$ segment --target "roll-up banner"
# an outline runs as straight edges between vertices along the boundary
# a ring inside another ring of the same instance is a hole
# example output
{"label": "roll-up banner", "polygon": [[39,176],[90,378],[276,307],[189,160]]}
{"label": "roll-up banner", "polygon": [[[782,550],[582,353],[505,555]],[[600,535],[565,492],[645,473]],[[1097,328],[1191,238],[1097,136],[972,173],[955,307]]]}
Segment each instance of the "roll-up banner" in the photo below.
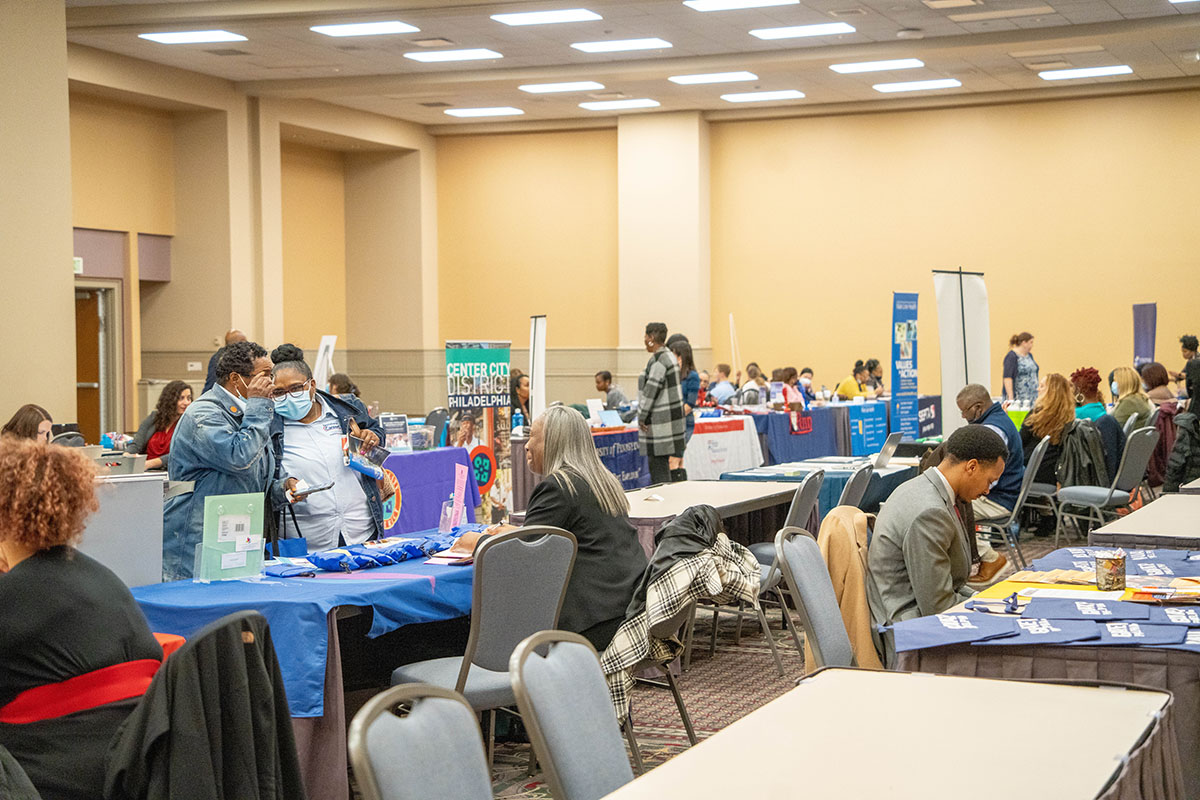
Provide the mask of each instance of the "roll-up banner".
{"label": "roll-up banner", "polygon": [[510,428],[510,341],[446,341],[446,372],[449,415],[448,445],[465,447],[471,461],[473,477],[479,488],[482,512],[478,520],[485,523],[503,520],[512,504]]}
{"label": "roll-up banner", "polygon": [[1134,367],[1155,361],[1156,317],[1156,303],[1133,304]]}
{"label": "roll-up banner", "polygon": [[941,373],[943,420],[943,435],[948,436],[956,429],[965,424],[960,415],[951,411],[957,408],[956,401],[959,391],[968,384],[975,383],[990,387],[991,363],[989,307],[987,290],[983,273],[965,272],[960,269],[953,271],[934,270],[933,275],[938,313]]}
{"label": "roll-up banner", "polygon": [[915,439],[919,437],[917,376],[917,326],[918,294],[894,292],[893,297],[891,380],[891,430],[903,432],[905,438]]}

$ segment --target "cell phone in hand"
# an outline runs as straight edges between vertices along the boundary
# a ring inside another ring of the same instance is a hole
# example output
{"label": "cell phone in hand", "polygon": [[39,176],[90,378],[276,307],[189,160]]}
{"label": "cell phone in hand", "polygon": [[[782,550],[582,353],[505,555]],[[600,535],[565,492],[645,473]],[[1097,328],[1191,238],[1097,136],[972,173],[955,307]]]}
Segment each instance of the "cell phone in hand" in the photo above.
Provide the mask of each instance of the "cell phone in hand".
{"label": "cell phone in hand", "polygon": [[326,484],[313,487],[306,487],[301,490],[292,491],[293,498],[297,501],[305,499],[312,494],[330,489],[335,485],[332,481]]}

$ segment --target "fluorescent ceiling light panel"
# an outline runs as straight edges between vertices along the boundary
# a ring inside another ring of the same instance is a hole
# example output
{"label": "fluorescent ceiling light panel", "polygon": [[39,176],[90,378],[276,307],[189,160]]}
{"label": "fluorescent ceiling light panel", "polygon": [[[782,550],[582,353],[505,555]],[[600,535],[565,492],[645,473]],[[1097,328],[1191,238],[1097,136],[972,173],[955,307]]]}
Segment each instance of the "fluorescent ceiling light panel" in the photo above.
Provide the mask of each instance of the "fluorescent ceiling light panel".
{"label": "fluorescent ceiling light panel", "polygon": [[872,88],[877,91],[886,93],[930,90],[956,88],[962,85],[957,79],[939,79],[935,80],[889,83],[875,84]]}
{"label": "fluorescent ceiling light panel", "polygon": [[1198,0],[1169,0],[1173,4],[1181,4],[1195,2]]}
{"label": "fluorescent ceiling light panel", "polygon": [[804,98],[805,94],[796,90],[782,90],[778,91],[767,91],[725,94],[720,96],[723,100],[736,103],[745,102],[757,102],[798,99]]}
{"label": "fluorescent ceiling light panel", "polygon": [[247,37],[224,30],[206,30],[204,31],[190,31],[147,33],[137,35],[141,38],[163,44],[183,44],[225,42],[247,41]]}
{"label": "fluorescent ceiling light panel", "polygon": [[848,74],[879,71],[910,69],[924,67],[924,62],[911,58],[909,59],[902,59],[840,64],[831,65],[830,69],[840,74]]}
{"label": "fluorescent ceiling light panel", "polygon": [[593,81],[579,81],[573,82],[519,85],[521,91],[535,94],[595,90],[601,90],[605,88],[603,84]]}
{"label": "fluorescent ceiling light panel", "polygon": [[1101,67],[1065,69],[1041,71],[1037,74],[1044,80],[1064,80],[1121,75],[1134,73],[1129,65],[1114,65]]}
{"label": "fluorescent ceiling light panel", "polygon": [[490,16],[492,20],[511,26],[520,26],[601,20],[602,16],[586,9],[579,8],[559,10],[530,12],[494,14]]}
{"label": "fluorescent ceiling light panel", "polygon": [[478,49],[465,49],[417,52],[404,53],[403,57],[422,62],[440,62],[478,60],[495,59],[504,57],[499,53],[488,49],[476,48]]}
{"label": "fluorescent ceiling light panel", "polygon": [[513,107],[482,107],[480,108],[457,108],[445,109],[444,113],[451,116],[463,118],[505,116],[520,115],[524,114],[523,110]]}
{"label": "fluorescent ceiling light panel", "polygon": [[758,76],[752,72],[744,71],[685,75],[672,76],[667,79],[671,82],[682,85],[708,84],[757,80]]}
{"label": "fluorescent ceiling light panel", "polygon": [[327,36],[340,37],[399,34],[419,32],[419,28],[400,21],[394,21],[369,22],[311,26],[310,30]]}
{"label": "fluorescent ceiling light panel", "polygon": [[684,5],[694,10],[704,12],[746,9],[764,7],[769,7],[798,4],[800,0],[683,0]]}
{"label": "fluorescent ceiling light panel", "polygon": [[758,29],[749,31],[750,35],[766,40],[820,36],[843,34],[857,32],[854,27],[846,23],[838,22],[809,25]]}
{"label": "fluorescent ceiling light panel", "polygon": [[1057,13],[1051,6],[1044,5],[1017,9],[1002,10],[983,12],[973,12],[953,14],[948,15],[948,19],[954,22],[966,22],[1004,19],[1028,16],[1048,15]]}
{"label": "fluorescent ceiling light panel", "polygon": [[601,53],[653,49],[671,48],[672,44],[660,38],[633,39],[574,43],[569,46],[575,49],[589,53]]}
{"label": "fluorescent ceiling light panel", "polygon": [[589,110],[597,111],[648,108],[657,107],[661,104],[653,99],[645,98],[619,100],[582,102],[579,107]]}

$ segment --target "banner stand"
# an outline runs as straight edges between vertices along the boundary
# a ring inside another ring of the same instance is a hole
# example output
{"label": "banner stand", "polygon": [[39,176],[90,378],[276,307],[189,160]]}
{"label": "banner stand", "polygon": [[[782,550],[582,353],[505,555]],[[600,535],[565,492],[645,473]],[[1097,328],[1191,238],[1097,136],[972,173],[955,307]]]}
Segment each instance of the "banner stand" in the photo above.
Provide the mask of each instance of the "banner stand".
{"label": "banner stand", "polygon": [[960,267],[956,270],[932,270],[938,312],[943,408],[943,435],[947,436],[965,423],[955,411],[958,392],[968,384],[975,383],[990,387],[991,364],[989,302],[983,272],[966,272]]}

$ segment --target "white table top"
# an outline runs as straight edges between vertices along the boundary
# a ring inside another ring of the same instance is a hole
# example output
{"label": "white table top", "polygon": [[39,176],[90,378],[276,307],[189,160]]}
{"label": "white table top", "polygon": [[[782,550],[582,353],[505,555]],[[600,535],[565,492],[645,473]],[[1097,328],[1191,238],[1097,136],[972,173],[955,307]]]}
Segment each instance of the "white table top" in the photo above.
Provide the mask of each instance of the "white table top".
{"label": "white table top", "polygon": [[[772,797],[927,799],[969,796],[973,800],[1020,797],[1095,798],[1144,735],[1169,698],[1165,692],[1099,687],[1064,686],[922,674],[828,668],[806,679],[794,689],[607,796],[613,800],[659,800],[665,797],[713,798]],[[962,724],[967,708],[997,711],[972,732]],[[1048,726],[1070,735],[1053,736],[1053,746],[1031,745],[1031,737],[1046,732]]]}
{"label": "white table top", "polygon": [[1186,484],[1182,485],[1180,489],[1181,493],[1190,494],[1200,494],[1200,478],[1199,478]]}
{"label": "white table top", "polygon": [[705,504],[715,507],[720,515],[725,518],[785,503],[790,503],[799,486],[795,482],[683,481],[627,492],[631,519],[671,518],[678,515],[691,506]]}
{"label": "white table top", "polygon": [[[858,465],[841,464],[834,462],[826,462],[819,459],[813,459],[802,461],[788,462],[745,470],[742,474],[763,475],[789,475],[806,474],[817,469],[822,469],[827,473],[852,473]],[[872,472],[883,477],[907,470],[916,465],[916,459],[904,459],[894,458],[889,461],[888,466],[882,469],[876,469]]]}
{"label": "white table top", "polygon": [[1137,510],[1093,531],[1094,534],[1141,534],[1159,536],[1180,536],[1192,538],[1200,537],[1200,496],[1177,494],[1165,494]]}

